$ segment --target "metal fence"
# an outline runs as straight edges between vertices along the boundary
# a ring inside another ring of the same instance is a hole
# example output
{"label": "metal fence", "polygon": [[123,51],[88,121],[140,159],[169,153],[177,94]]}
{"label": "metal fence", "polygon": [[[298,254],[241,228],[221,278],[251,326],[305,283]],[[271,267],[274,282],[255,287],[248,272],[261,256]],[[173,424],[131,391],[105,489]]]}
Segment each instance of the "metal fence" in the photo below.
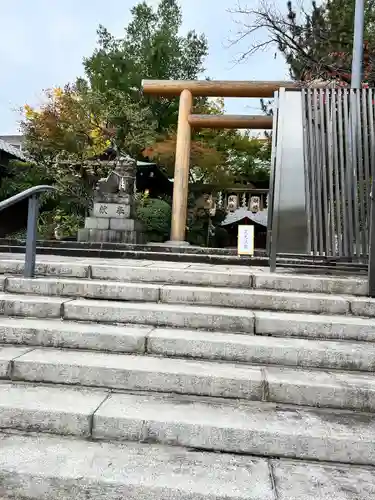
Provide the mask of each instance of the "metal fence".
{"label": "metal fence", "polygon": [[360,264],[367,263],[369,255],[370,236],[371,186],[375,169],[375,89],[352,90],[348,89],[317,89],[291,90],[280,89],[275,95],[275,105],[268,227],[268,247],[272,269],[276,267],[276,255],[289,254],[313,257],[322,257]]}
{"label": "metal fence", "polygon": [[308,240],[307,252],[313,255],[333,256],[354,261],[367,261],[369,248],[370,198],[372,177],[375,166],[375,130],[374,107],[374,89],[353,90],[349,89],[307,89],[301,91],[303,115],[305,180]]}

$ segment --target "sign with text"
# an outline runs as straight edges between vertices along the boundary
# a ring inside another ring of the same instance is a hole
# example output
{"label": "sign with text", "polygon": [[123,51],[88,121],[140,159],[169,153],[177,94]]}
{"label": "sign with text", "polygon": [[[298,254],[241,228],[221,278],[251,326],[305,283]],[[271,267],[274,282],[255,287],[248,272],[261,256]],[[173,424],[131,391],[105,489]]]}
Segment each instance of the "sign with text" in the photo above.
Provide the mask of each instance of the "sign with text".
{"label": "sign with text", "polygon": [[238,225],[238,255],[254,255],[254,226],[250,225]]}

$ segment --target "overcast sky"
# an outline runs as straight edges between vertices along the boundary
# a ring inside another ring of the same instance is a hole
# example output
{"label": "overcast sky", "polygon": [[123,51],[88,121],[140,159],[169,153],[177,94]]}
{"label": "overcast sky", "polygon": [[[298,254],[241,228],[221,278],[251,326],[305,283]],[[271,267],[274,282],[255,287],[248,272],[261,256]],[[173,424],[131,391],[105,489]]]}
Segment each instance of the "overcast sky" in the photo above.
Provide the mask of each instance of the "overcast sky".
{"label": "overcast sky", "polygon": [[[92,53],[96,43],[96,30],[99,24],[104,24],[115,36],[120,36],[130,17],[129,10],[138,0],[1,0],[0,59],[1,74],[0,87],[0,135],[18,133],[19,113],[15,110],[27,103],[33,105],[39,103],[42,89],[61,86],[82,74],[82,59]],[[206,61],[206,75],[214,79],[253,80],[281,80],[287,78],[287,70],[280,55],[274,60],[274,51],[254,55],[242,65],[233,65],[233,60],[240,47],[228,48],[228,41],[237,28],[227,9],[235,5],[237,0],[180,0],[183,9],[184,21],[183,31],[194,29],[199,33],[204,32],[208,38],[210,54]],[[258,100],[234,99],[226,99],[226,111],[231,113],[256,114],[259,110]],[[253,4],[259,0],[247,0],[247,4]],[[157,4],[158,0],[150,0],[149,3]],[[275,3],[284,4],[283,0],[279,0]]]}

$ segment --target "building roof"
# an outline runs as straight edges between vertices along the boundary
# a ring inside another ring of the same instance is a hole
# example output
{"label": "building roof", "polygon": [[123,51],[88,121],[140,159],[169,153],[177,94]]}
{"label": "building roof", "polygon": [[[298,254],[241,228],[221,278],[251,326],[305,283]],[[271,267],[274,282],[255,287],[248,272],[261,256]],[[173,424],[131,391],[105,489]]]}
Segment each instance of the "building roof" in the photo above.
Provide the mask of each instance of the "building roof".
{"label": "building roof", "polygon": [[11,155],[20,160],[25,161],[26,161],[26,156],[18,149],[6,141],[0,139],[0,150],[4,151],[10,155]]}

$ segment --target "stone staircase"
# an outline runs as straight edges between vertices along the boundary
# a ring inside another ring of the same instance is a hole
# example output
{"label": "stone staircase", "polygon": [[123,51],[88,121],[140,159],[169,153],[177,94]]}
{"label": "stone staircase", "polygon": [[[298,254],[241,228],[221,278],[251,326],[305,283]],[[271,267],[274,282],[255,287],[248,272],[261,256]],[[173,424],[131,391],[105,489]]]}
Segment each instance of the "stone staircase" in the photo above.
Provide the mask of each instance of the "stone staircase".
{"label": "stone staircase", "polygon": [[370,500],[375,497],[375,300],[366,297],[366,281],[360,278],[301,275],[287,270],[273,276],[264,268],[127,260],[71,259],[44,255],[37,264],[37,279],[22,278],[23,256],[1,256],[0,263],[0,499],[84,500],[300,500]]}

